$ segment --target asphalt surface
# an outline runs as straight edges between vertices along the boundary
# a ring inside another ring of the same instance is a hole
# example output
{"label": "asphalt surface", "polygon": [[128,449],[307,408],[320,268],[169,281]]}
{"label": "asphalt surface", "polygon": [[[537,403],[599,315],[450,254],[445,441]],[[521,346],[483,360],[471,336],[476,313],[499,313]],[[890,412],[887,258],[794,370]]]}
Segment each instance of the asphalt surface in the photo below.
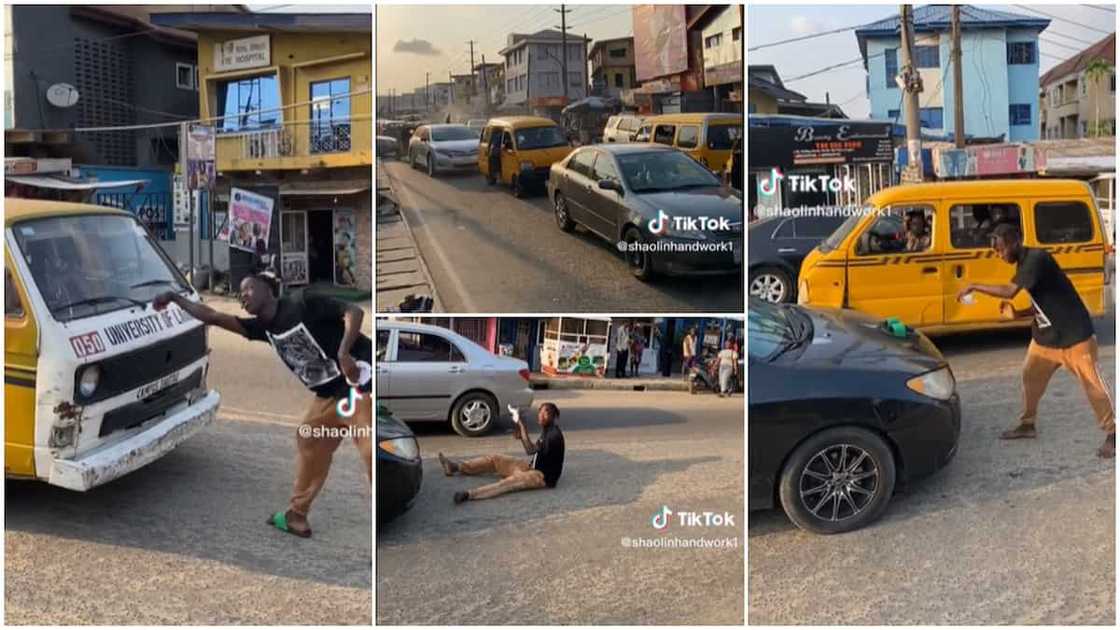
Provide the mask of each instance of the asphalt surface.
{"label": "asphalt surface", "polygon": [[[667,392],[539,391],[535,402],[556,401],[566,442],[565,469],[557,488],[518,493],[455,506],[452,493],[494,480],[486,477],[444,477],[435,454],[440,451],[455,459],[492,453],[524,455],[506,425],[486,438],[459,438],[441,424],[415,424],[425,468],[422,490],[412,510],[377,530],[377,618],[379,624],[640,624],[741,624],[743,620],[743,399]],[[650,523],[662,506],[678,511],[732,512],[735,527],[683,527],[675,522],[659,534]],[[737,547],[721,549],[626,548],[622,538],[674,538],[736,539]],[[540,432],[533,419],[531,436]]]}
{"label": "asphalt surface", "polygon": [[293,480],[295,429],[311,396],[281,363],[267,343],[251,343],[224,331],[212,330],[209,384],[223,394],[223,406],[216,423],[149,466],[87,493],[74,493],[40,483],[10,481],[6,484],[5,583],[7,624],[194,625],[248,624],[263,625],[370,625],[372,621],[372,508],[368,483],[355,448],[344,442],[335,455],[331,474],[310,515],[314,536],[306,541],[265,526],[266,516],[286,507]]}
{"label": "asphalt surface", "polygon": [[[1020,409],[1020,369],[1029,338],[1028,332],[970,334],[934,339],[954,369],[962,401],[963,425],[958,455],[943,471],[912,484],[894,497],[883,519],[861,531],[825,537],[798,531],[779,510],[751,513],[749,529],[749,620],[750,624],[977,625],[1113,625],[1115,621],[1115,462],[1097,459],[1095,452],[1103,437],[1078,382],[1062,369],[1054,377],[1040,407],[1039,439],[1008,442],[997,439],[1000,432],[1016,423]],[[1115,328],[1112,313],[1096,322],[1101,349],[1101,371],[1115,389]]]}
{"label": "asphalt surface", "polygon": [[[490,187],[478,172],[443,174],[434,179],[400,161],[383,161],[383,171],[390,180],[446,312],[741,312],[743,307],[743,280],[741,274],[683,278],[659,278],[648,284],[633,278],[615,246],[582,229],[568,235],[557,228],[550,203],[544,192],[523,200],[513,197],[507,187]],[[378,304],[379,311],[391,305]]]}

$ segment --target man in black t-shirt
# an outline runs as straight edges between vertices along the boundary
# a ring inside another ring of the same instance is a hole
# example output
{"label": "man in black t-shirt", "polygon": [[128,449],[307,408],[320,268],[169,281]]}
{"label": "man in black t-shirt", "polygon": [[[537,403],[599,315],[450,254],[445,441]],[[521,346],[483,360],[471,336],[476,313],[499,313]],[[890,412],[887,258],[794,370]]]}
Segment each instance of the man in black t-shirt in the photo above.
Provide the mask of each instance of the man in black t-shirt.
{"label": "man in black t-shirt", "polygon": [[[1115,453],[1115,415],[1109,385],[1104,381],[1098,366],[1098,348],[1091,317],[1072,283],[1049,252],[1043,249],[1024,247],[1018,227],[1005,223],[996,226],[993,235],[993,246],[1002,259],[1016,266],[1016,274],[1008,285],[969,284],[961,290],[958,300],[974,291],[1002,299],[1001,312],[1007,320],[1033,316],[1032,337],[1023,370],[1024,407],[1018,426],[1001,434],[1001,439],[1035,438],[1037,434],[1035,426],[1038,404],[1054,372],[1060,367],[1066,367],[1080,380],[1106,439],[1098,451],[1099,457],[1112,458]],[[1030,294],[1032,308],[1021,311],[1015,309],[1010,301],[1022,290]]]}
{"label": "man in black t-shirt", "polygon": [[514,437],[521,441],[527,455],[532,456],[529,461],[503,455],[489,455],[458,462],[452,461],[439,452],[438,457],[446,475],[451,476],[457,473],[465,475],[495,474],[502,477],[500,481],[467,491],[456,492],[453,498],[456,504],[471,500],[485,499],[516,491],[555,487],[562,472],[565,448],[563,435],[556,423],[559,413],[558,407],[552,402],[541,404],[538,414],[538,423],[542,429],[541,437],[534,443],[530,440],[525,422],[520,422],[518,412],[514,409]]}
{"label": "man in black t-shirt", "polygon": [[[218,326],[252,340],[270,343],[284,363],[315,396],[297,432],[297,461],[296,478],[288,509],[271,514],[267,522],[278,529],[304,538],[312,536],[307,517],[313,501],[325,483],[333,455],[346,432],[350,434],[362,457],[367,478],[372,479],[372,383],[363,381],[359,361],[372,365],[372,342],[360,331],[363,315],[361,308],[328,297],[303,292],[277,297],[279,285],[274,277],[264,274],[245,277],[241,284],[240,304],[252,317],[240,318],[191,301],[174,292],[163,293],[152,301],[157,311],[173,302],[205,324]],[[351,397],[351,383],[361,397],[353,401],[349,418],[340,414],[339,402]]]}

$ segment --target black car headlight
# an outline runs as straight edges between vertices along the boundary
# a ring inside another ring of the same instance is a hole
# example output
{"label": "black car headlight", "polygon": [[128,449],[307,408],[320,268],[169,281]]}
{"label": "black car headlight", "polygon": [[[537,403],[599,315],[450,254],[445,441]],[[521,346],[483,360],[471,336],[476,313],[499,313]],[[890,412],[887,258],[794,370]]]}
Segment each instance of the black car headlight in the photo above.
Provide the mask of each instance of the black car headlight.
{"label": "black car headlight", "polygon": [[378,445],[380,449],[399,458],[412,461],[419,458],[419,447],[414,437],[398,437],[379,441]]}
{"label": "black car headlight", "polygon": [[955,380],[949,367],[947,366],[912,378],[907,381],[907,386],[912,390],[923,395],[940,400],[949,400],[955,392]]}

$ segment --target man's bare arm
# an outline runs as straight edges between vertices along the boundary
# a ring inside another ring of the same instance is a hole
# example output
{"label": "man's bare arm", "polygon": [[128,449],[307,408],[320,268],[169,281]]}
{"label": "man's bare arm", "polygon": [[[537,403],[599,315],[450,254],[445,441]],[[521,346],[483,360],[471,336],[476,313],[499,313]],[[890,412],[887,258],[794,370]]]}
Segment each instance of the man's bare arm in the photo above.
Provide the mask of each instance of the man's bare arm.
{"label": "man's bare arm", "polygon": [[246,331],[236,317],[230,314],[217,311],[204,304],[192,301],[175,292],[166,292],[153,299],[153,306],[158,310],[163,310],[169,302],[172,302],[206,325],[214,325],[240,335],[246,335]]}
{"label": "man's bare arm", "polygon": [[961,296],[973,291],[985,294],[994,297],[1009,300],[1015,297],[1022,288],[1015,284],[996,285],[986,284],[970,284],[960,291]]}
{"label": "man's bare arm", "polygon": [[519,438],[524,448],[527,455],[534,455],[537,451],[536,444],[532,442],[529,436],[527,427],[523,421],[517,425],[519,428]]}

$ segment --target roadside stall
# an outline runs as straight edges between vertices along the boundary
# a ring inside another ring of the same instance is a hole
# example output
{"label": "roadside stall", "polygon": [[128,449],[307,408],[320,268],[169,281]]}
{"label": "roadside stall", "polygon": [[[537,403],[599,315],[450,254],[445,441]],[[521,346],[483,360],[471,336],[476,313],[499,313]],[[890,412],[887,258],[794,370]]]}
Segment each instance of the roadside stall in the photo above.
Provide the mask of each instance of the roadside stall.
{"label": "roadside stall", "polygon": [[611,318],[591,318],[557,317],[548,319],[544,323],[544,337],[540,349],[541,371],[551,376],[565,375],[603,378],[607,366],[609,351],[608,341]]}

